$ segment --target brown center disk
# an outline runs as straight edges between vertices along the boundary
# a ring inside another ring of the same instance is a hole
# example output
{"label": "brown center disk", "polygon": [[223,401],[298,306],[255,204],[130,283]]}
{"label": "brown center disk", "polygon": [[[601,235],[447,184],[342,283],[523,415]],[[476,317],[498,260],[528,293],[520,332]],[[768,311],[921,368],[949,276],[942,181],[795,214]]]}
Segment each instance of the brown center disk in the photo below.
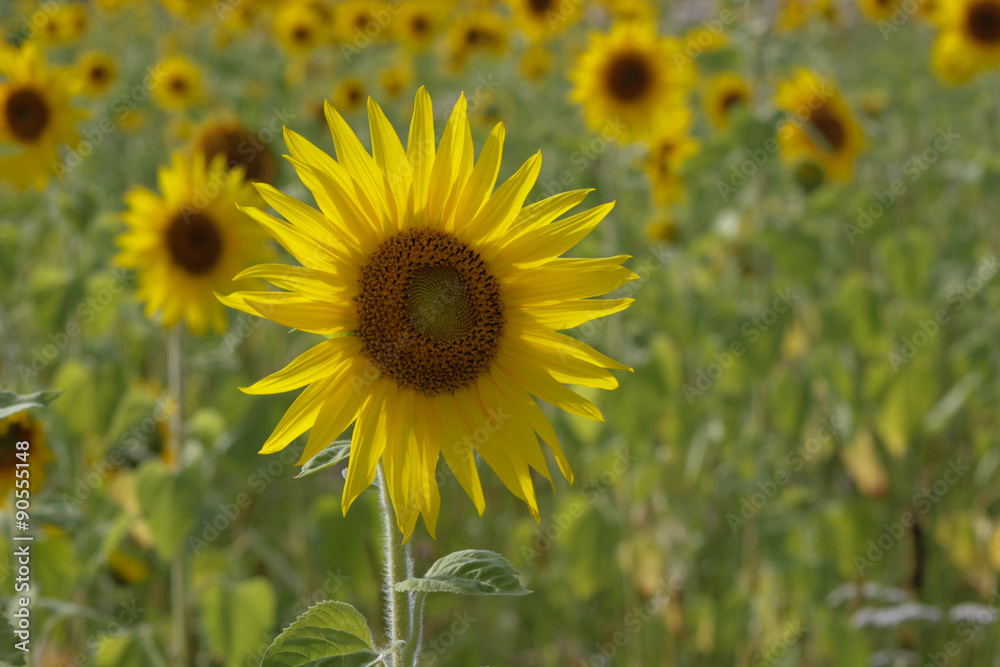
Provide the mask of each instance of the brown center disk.
{"label": "brown center disk", "polygon": [[276,168],[272,154],[266,145],[260,140],[259,136],[251,133],[238,124],[216,125],[207,129],[197,142],[197,146],[210,161],[215,155],[223,154],[227,161],[227,168],[231,169],[241,166],[245,168],[245,179],[251,181],[262,181],[270,183],[274,176]]}
{"label": "brown center disk", "polygon": [[415,34],[420,35],[427,33],[430,27],[429,21],[426,16],[418,15],[411,20],[411,28]]}
{"label": "brown center disk", "polygon": [[554,0],[529,0],[529,6],[533,13],[543,15],[551,9],[554,4]]}
{"label": "brown center disk", "polygon": [[969,8],[967,16],[967,28],[970,35],[977,41],[988,44],[995,44],[1000,41],[1000,5],[989,0],[985,0],[974,4]]}
{"label": "brown center disk", "polygon": [[212,271],[221,256],[223,247],[222,238],[214,222],[204,214],[198,213],[180,214],[172,220],[167,229],[166,234],[167,245],[174,263],[193,275],[199,275]]}
{"label": "brown center disk", "polygon": [[448,233],[426,229],[403,231],[382,243],[362,270],[357,299],[359,322],[358,334],[364,353],[384,375],[393,378],[400,386],[415,389],[429,395],[454,391],[469,385],[490,366],[497,353],[505,322],[499,284],[478,252]]}
{"label": "brown center disk", "polygon": [[12,93],[7,100],[5,109],[6,123],[17,140],[24,142],[32,142],[39,138],[49,123],[50,112],[44,99],[39,92],[29,88],[23,88]]}
{"label": "brown center disk", "polygon": [[809,117],[809,121],[812,126],[823,138],[832,150],[836,151],[843,147],[846,139],[846,133],[842,122],[830,111],[826,105],[823,105],[813,111]]}
{"label": "brown center disk", "polygon": [[616,57],[610,64],[606,73],[607,88],[614,98],[620,101],[631,102],[641,98],[648,92],[653,80],[653,74],[646,59],[636,54],[624,54]]}
{"label": "brown center disk", "polygon": [[35,435],[29,428],[25,428],[20,422],[12,425],[5,434],[0,434],[0,471],[9,471],[12,475],[19,461],[16,457],[17,452],[16,443],[19,441],[31,441]]}
{"label": "brown center disk", "polygon": [[721,99],[721,106],[723,110],[728,112],[731,108],[737,105],[742,105],[746,103],[746,99],[742,92],[736,91],[730,91]]}

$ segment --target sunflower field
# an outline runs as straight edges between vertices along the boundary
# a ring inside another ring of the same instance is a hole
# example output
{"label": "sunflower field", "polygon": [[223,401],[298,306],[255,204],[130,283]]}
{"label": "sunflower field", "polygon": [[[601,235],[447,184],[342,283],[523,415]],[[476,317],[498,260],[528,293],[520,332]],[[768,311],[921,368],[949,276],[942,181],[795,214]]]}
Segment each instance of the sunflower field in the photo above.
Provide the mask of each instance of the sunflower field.
{"label": "sunflower field", "polygon": [[55,667],[663,666],[674,665],[938,667],[1000,664],[1000,0],[2,0],[0,25],[0,665]]}

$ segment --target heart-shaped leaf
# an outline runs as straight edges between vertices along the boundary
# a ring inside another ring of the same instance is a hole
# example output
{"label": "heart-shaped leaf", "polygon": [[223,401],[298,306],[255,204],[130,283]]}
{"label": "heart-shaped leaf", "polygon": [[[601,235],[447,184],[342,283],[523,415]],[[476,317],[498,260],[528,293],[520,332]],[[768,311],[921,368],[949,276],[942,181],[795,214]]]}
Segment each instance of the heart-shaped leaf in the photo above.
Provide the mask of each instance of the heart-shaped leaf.
{"label": "heart-shaped leaf", "polygon": [[260,667],[367,667],[377,664],[384,655],[373,646],[370,630],[363,616],[349,604],[333,601],[325,601],[310,608],[278,636],[264,654]]}
{"label": "heart-shaped leaf", "polygon": [[518,572],[505,557],[494,552],[482,550],[465,550],[452,553],[436,561],[423,577],[411,578],[396,584],[396,591],[435,592],[447,592],[465,595],[526,595],[532,592],[523,588],[518,578]]}

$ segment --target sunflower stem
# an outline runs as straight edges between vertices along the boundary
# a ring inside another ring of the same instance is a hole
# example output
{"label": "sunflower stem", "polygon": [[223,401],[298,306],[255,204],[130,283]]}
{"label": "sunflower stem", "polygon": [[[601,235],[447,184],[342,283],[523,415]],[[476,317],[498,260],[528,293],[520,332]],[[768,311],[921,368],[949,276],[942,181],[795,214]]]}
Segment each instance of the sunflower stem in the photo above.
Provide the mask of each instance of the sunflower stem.
{"label": "sunflower stem", "polygon": [[416,602],[414,593],[401,593],[396,591],[395,585],[413,575],[414,566],[410,544],[403,544],[400,534],[397,528],[386,481],[381,465],[379,465],[377,475],[383,527],[383,542],[382,546],[385,608],[385,613],[390,645],[400,640],[407,642],[401,650],[391,653],[387,661],[388,667],[410,667],[416,665],[417,643],[414,638],[421,636],[422,614],[420,619],[416,618]]}
{"label": "sunflower stem", "polygon": [[[183,435],[183,385],[184,381],[183,344],[183,328],[179,323],[169,334],[167,344],[167,369],[169,393],[172,409],[169,413],[169,432],[165,444],[167,465],[174,470],[179,466]],[[183,550],[178,550],[171,563],[170,576],[170,590],[172,625],[171,650],[172,664],[181,666],[188,665],[186,623],[186,601],[184,581],[184,565]]]}

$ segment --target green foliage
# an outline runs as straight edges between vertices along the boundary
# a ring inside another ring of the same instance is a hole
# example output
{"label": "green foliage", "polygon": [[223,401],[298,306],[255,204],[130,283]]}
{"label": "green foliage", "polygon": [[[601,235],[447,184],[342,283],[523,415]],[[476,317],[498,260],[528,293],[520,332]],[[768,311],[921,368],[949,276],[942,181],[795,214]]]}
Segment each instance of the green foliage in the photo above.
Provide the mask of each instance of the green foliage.
{"label": "green foliage", "polygon": [[47,405],[57,398],[63,392],[57,391],[40,391],[26,395],[19,395],[9,391],[0,391],[0,420],[32,407],[43,407]]}
{"label": "green foliage", "polygon": [[212,652],[226,667],[233,667],[246,664],[249,655],[260,648],[261,638],[268,635],[275,624],[276,598],[272,584],[265,578],[256,577],[233,583],[220,583],[210,586],[201,593],[198,603],[201,619],[211,646]]}
{"label": "green foliage", "polygon": [[436,592],[445,592],[466,595],[526,595],[532,592],[523,588],[518,577],[518,573],[506,558],[493,552],[482,550],[465,550],[449,554],[435,562],[422,577],[408,579],[396,584],[396,590],[402,592],[411,591],[423,593]]}
{"label": "green foliage", "polygon": [[136,483],[138,503],[144,517],[150,526],[155,546],[161,558],[168,561],[175,555],[198,521],[203,485],[192,468],[169,470],[161,461],[153,459],[145,462],[138,468]]}
{"label": "green foliage", "polygon": [[350,454],[350,440],[341,440],[333,443],[313,457],[302,466],[301,471],[296,475],[296,479],[309,475],[338,463],[348,458]]}
{"label": "green foliage", "polygon": [[261,663],[261,667],[365,667],[379,663],[383,654],[374,648],[370,631],[364,618],[351,605],[341,602],[327,601],[312,607],[279,635],[267,650]]}

